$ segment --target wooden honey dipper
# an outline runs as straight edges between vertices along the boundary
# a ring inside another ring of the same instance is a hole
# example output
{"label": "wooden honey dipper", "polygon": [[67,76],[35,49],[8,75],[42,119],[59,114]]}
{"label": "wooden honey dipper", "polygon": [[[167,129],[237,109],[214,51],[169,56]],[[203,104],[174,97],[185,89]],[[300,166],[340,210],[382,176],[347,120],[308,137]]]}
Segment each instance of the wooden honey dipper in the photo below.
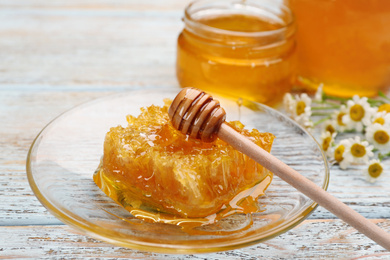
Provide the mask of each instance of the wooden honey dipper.
{"label": "wooden honey dipper", "polygon": [[188,135],[192,138],[199,139],[206,142],[210,142],[214,140],[218,137],[239,151],[245,154],[301,192],[368,237],[386,249],[390,251],[390,234],[385,231],[331,195],[311,181],[245,137],[233,129],[225,123],[226,113],[219,103],[208,94],[200,90],[193,88],[185,88],[179,92],[169,108],[168,113],[174,127],[183,133]]}

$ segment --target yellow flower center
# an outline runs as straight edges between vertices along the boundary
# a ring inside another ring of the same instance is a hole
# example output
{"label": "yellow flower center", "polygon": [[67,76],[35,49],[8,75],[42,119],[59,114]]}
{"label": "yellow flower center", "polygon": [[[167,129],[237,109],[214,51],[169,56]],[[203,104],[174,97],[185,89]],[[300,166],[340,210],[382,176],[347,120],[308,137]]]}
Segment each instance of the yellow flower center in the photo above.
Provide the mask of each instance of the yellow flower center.
{"label": "yellow flower center", "polygon": [[361,120],[364,116],[365,112],[364,108],[360,105],[358,104],[356,104],[351,107],[349,113],[350,111],[350,116],[352,120],[357,121],[355,122],[361,121]]}
{"label": "yellow flower center", "polygon": [[366,150],[365,146],[356,143],[352,145],[351,150],[350,150],[352,155],[355,157],[362,157],[366,154]]}
{"label": "yellow flower center", "polygon": [[330,137],[328,137],[324,139],[322,143],[322,147],[324,151],[327,151],[330,145],[332,138]]}
{"label": "yellow flower center", "polygon": [[377,130],[379,131],[376,131],[374,135],[374,139],[377,143],[381,144],[385,144],[389,142],[390,137],[386,131],[382,130]]}
{"label": "yellow flower center", "polygon": [[306,105],[304,101],[301,101],[297,102],[296,108],[296,112],[298,116],[305,112]]}
{"label": "yellow flower center", "polygon": [[378,163],[374,163],[370,165],[368,169],[368,174],[373,178],[378,178],[381,174],[383,171],[383,170],[382,166]]}
{"label": "yellow flower center", "polygon": [[346,126],[345,125],[342,120],[343,116],[347,114],[346,113],[340,112],[337,116],[337,121],[338,125],[342,126]]}
{"label": "yellow flower center", "polygon": [[325,130],[331,133],[332,135],[335,131],[335,127],[334,129],[333,125],[330,124],[326,126]]}
{"label": "yellow flower center", "polygon": [[334,157],[336,161],[340,163],[344,158],[343,159],[343,154],[345,150],[345,149],[344,145],[340,145],[335,149],[334,153]]}
{"label": "yellow flower center", "polygon": [[378,112],[385,111],[388,113],[390,112],[390,104],[383,104],[378,107]]}
{"label": "yellow flower center", "polygon": [[378,118],[376,118],[373,122],[373,123],[377,123],[383,125],[384,125],[385,121],[384,118],[380,117]]}

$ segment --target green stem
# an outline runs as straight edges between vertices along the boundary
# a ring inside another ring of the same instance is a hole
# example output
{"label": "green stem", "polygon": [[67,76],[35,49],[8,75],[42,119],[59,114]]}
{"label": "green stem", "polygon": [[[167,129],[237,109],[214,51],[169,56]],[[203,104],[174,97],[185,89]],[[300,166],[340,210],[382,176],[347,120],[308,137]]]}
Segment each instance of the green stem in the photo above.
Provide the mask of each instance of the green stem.
{"label": "green stem", "polygon": [[377,105],[381,105],[385,103],[385,102],[380,100],[368,99],[367,102],[371,105],[375,105],[373,106]]}
{"label": "green stem", "polygon": [[378,156],[379,161],[381,161],[387,157],[389,157],[390,156],[390,152],[389,152],[385,154],[379,153]]}
{"label": "green stem", "polygon": [[329,116],[319,120],[318,121],[313,123],[313,126],[316,126],[322,123],[331,118],[331,117],[332,116],[328,115]]}
{"label": "green stem", "polygon": [[312,116],[324,116],[328,118],[329,117],[330,119],[330,117],[329,113],[328,113],[315,112],[310,115]]}
{"label": "green stem", "polygon": [[328,102],[330,101],[323,101],[323,103],[331,106],[336,106],[336,104],[339,108],[340,107],[340,103],[334,101]]}
{"label": "green stem", "polygon": [[357,133],[356,129],[348,129],[350,130],[346,130],[342,133]]}
{"label": "green stem", "polygon": [[321,107],[322,106],[316,107],[311,107],[312,110],[328,110],[339,109],[340,107],[341,106],[334,105],[333,106],[329,106]]}
{"label": "green stem", "polygon": [[340,97],[332,96],[325,94],[324,95],[324,99],[334,100],[343,102],[344,103],[350,99],[351,98],[344,98]]}
{"label": "green stem", "polygon": [[381,90],[380,92],[379,90],[378,95],[388,101],[390,101],[390,98],[385,95]]}

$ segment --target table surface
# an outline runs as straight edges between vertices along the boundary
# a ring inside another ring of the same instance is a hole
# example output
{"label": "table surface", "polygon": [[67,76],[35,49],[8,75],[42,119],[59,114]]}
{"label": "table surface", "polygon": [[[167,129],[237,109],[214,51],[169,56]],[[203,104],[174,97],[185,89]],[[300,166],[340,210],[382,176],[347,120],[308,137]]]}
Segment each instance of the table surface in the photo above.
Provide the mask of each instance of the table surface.
{"label": "table surface", "polygon": [[[136,88],[178,86],[175,77],[175,44],[177,36],[183,25],[181,21],[183,10],[188,1],[180,0],[157,1],[153,0],[85,0],[81,1],[0,0],[0,222],[0,258],[107,258],[190,259],[311,259],[357,259],[361,258],[376,259],[390,259],[390,252],[386,251],[324,209],[320,207],[306,220],[295,228],[277,237],[257,245],[232,251],[195,255],[169,255],[136,251],[111,245],[88,237],[62,223],[51,215],[38,201],[31,190],[27,181],[25,163],[28,150],[34,138],[47,123],[62,112],[84,102],[111,94],[130,90]],[[373,222],[390,232],[390,172],[378,183],[368,184],[359,170],[342,171],[332,166],[329,192]],[[389,167],[390,162],[384,162]]]}

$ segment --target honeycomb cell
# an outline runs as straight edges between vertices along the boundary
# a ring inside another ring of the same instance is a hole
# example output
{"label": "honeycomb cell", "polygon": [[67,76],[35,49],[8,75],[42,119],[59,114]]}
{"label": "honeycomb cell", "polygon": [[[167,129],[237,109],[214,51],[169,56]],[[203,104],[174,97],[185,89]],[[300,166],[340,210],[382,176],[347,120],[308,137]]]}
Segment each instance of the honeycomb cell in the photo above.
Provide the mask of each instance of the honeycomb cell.
{"label": "honeycomb cell", "polygon": [[[112,127],[106,135],[104,145],[104,153],[99,166],[94,175],[94,181],[107,195],[128,210],[137,209],[147,212],[152,212],[164,215],[169,214],[182,218],[204,218],[228,208],[233,198],[259,183],[268,177],[269,183],[272,178],[272,173],[245,155],[239,152],[226,143],[218,139],[211,143],[204,143],[200,141],[191,139],[172,127],[167,112],[170,101],[166,101],[163,107],[152,105],[146,108],[142,108],[139,117],[127,116],[128,125],[124,127],[120,126]],[[255,129],[251,131],[246,130],[239,121],[229,122],[232,127],[269,152],[275,135],[269,133],[261,133]],[[241,212],[253,212],[257,200],[242,198]]]}

